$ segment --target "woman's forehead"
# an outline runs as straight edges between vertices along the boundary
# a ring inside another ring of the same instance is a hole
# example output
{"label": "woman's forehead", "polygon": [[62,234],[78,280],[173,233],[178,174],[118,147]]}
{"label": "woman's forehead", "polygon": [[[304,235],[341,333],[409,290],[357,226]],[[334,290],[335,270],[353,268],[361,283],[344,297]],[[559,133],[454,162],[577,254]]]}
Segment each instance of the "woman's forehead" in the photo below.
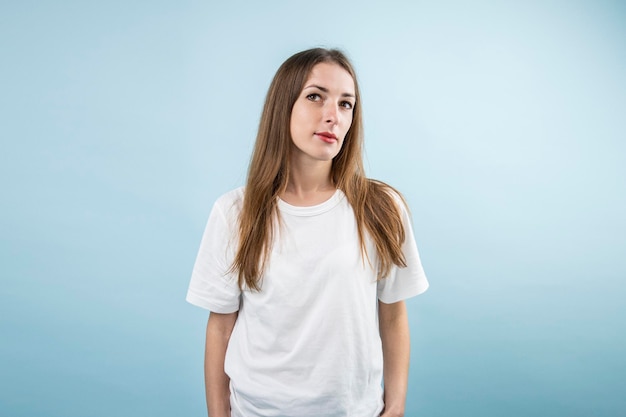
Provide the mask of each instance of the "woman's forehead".
{"label": "woman's forehead", "polygon": [[355,85],[354,80],[348,71],[339,65],[340,64],[323,62],[315,65],[311,70],[304,84],[303,90],[309,87],[322,87],[327,90],[337,92],[342,95],[346,94],[354,96],[355,94]]}

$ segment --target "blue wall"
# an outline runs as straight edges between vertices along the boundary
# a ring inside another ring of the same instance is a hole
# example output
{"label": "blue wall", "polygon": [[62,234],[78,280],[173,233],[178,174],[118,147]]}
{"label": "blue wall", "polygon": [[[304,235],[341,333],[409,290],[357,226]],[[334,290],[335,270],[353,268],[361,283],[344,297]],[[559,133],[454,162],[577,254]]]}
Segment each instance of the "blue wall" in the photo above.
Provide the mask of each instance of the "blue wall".
{"label": "blue wall", "polygon": [[363,92],[369,174],[397,186],[411,203],[417,238],[432,289],[410,302],[413,356],[406,416],[614,416],[626,414],[626,306],[626,144],[626,7],[622,1],[521,2],[477,1],[407,2],[206,2],[190,1],[17,2],[0,5],[0,135],[2,139],[0,243],[0,415],[55,417],[204,415],[202,360],[206,314],[183,301],[204,224],[216,196],[243,183],[265,92],[278,65],[294,52],[318,45],[344,48],[356,64]]}

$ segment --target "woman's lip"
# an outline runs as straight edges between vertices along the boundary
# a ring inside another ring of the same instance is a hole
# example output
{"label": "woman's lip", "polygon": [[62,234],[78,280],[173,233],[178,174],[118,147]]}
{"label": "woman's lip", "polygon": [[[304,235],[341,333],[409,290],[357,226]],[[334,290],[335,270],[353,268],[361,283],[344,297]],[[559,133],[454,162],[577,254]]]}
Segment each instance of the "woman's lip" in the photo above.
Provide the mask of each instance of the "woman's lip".
{"label": "woman's lip", "polygon": [[332,133],[328,132],[318,132],[315,134],[324,138],[335,140],[337,140],[337,136]]}
{"label": "woman's lip", "polygon": [[336,137],[331,136],[327,136],[323,134],[317,133],[315,134],[323,141],[330,144],[330,143],[334,143],[337,141]]}

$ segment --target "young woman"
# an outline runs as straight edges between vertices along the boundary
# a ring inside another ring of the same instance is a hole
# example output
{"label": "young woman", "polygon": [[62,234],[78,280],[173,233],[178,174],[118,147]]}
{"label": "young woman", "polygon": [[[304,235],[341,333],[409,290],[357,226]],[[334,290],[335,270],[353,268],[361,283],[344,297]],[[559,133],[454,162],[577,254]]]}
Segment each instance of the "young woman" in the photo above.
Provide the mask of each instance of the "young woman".
{"label": "young woman", "polygon": [[404,300],[425,291],[428,286],[420,261],[404,199],[392,187],[365,177],[362,160],[363,145],[360,95],[353,66],[340,51],[317,48],[295,54],[280,66],[268,91],[245,187],[228,192],[217,200],[210,215],[192,275],[186,300],[210,311],[206,334],[205,373],[207,403],[210,416],[255,417],[403,416],[409,365],[409,328]]}

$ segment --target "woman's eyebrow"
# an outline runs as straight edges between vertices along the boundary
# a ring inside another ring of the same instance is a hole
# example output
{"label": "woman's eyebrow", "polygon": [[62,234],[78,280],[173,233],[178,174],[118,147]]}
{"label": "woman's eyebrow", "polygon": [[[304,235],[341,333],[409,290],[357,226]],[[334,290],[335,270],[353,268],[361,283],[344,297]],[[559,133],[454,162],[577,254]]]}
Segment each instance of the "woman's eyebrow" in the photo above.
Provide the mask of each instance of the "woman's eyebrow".
{"label": "woman's eyebrow", "polygon": [[[330,91],[326,88],[318,85],[312,84],[303,88],[303,89],[312,88],[316,88],[320,90],[325,93],[327,93]],[[350,93],[344,93],[340,96],[344,97],[348,97],[355,98],[355,95]]]}

